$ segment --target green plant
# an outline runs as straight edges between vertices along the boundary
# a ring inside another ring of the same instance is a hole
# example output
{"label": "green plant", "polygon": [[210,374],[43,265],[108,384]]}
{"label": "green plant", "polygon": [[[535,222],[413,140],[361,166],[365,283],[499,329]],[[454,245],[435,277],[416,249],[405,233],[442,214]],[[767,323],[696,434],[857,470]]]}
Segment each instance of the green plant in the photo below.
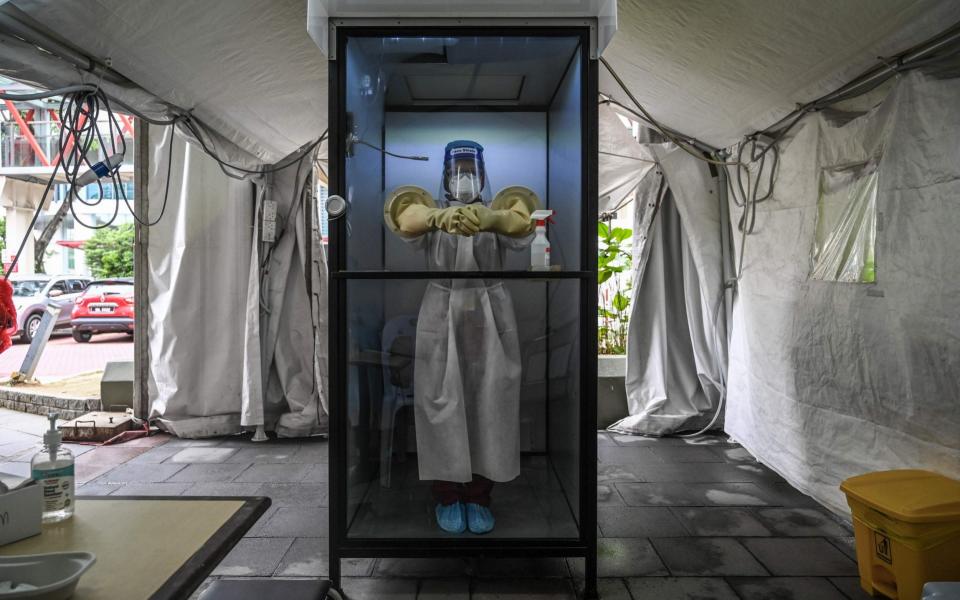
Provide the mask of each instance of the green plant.
{"label": "green plant", "polygon": [[632,287],[632,256],[629,244],[632,233],[631,229],[613,227],[601,222],[598,226],[598,277],[599,291],[598,314],[598,349],[600,354],[624,354],[626,350],[626,342],[629,317],[630,298]]}
{"label": "green plant", "polygon": [[94,276],[99,278],[122,277],[133,277],[134,257],[134,226],[131,222],[117,226],[100,229],[86,242],[83,247],[87,264]]}

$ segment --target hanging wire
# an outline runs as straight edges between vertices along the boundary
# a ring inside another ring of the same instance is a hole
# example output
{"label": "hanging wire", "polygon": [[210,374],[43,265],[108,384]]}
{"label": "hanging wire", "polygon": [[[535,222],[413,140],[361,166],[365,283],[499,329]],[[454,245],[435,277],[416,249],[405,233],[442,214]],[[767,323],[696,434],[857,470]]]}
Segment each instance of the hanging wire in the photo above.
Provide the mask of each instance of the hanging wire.
{"label": "hanging wire", "polygon": [[[76,223],[91,229],[102,229],[113,225],[119,215],[119,202],[123,201],[136,222],[145,226],[156,225],[164,215],[169,195],[173,143],[172,134],[168,149],[168,169],[163,199],[158,216],[153,220],[138,215],[127,196],[120,169],[128,148],[118,116],[111,108],[109,99],[99,86],[84,84],[29,94],[0,94],[1,99],[15,101],[23,101],[62,96],[56,112],[59,123],[59,130],[57,142],[58,159],[50,176],[27,231],[5,275],[6,280],[17,264],[40,215],[46,207],[47,199],[60,171],[68,187],[67,195],[63,199]],[[88,222],[78,214],[75,202],[94,208],[106,200],[105,189],[112,189],[113,213],[102,223]],[[80,196],[79,191],[89,185],[97,185],[97,198],[89,199]]]}

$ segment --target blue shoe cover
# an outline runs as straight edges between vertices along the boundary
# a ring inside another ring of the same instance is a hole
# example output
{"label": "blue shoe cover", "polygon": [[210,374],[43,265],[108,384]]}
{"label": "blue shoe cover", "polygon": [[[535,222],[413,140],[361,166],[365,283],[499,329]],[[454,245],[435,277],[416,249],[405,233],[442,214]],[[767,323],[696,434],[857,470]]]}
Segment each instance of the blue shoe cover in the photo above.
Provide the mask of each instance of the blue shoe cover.
{"label": "blue shoe cover", "polygon": [[455,503],[447,505],[437,504],[435,510],[436,518],[438,526],[443,530],[450,533],[461,533],[465,531],[466,525],[463,506],[459,501]]}
{"label": "blue shoe cover", "polygon": [[494,528],[495,520],[492,513],[488,507],[473,503],[468,503],[466,509],[468,526],[470,531],[475,534],[484,534],[489,532]]}

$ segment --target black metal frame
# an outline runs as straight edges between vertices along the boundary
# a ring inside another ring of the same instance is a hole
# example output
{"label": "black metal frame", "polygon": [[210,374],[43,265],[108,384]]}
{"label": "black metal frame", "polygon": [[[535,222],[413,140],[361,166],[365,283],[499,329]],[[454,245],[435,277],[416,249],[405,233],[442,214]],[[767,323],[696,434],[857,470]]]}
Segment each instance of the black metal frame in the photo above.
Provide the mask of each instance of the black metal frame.
{"label": "black metal frame", "polygon": [[[344,218],[331,220],[329,251],[330,292],[329,299],[330,452],[329,553],[330,576],[335,588],[341,589],[341,558],[485,556],[510,557],[583,557],[585,561],[585,598],[596,597],[597,559],[596,493],[596,464],[597,288],[597,251],[596,218],[598,211],[597,162],[597,134],[598,61],[590,58],[590,31],[584,26],[559,27],[503,26],[492,27],[400,26],[390,28],[342,25],[337,28],[337,59],[329,62],[329,193],[345,195],[346,83],[346,44],[349,37],[451,35],[461,36],[526,35],[533,37],[580,37],[581,83],[581,175],[582,197],[580,270],[551,272],[520,272],[346,271],[346,224]],[[349,281],[367,279],[449,279],[454,278],[517,279],[534,280],[579,280],[580,293],[580,457],[578,538],[540,538],[376,539],[347,537],[346,433],[347,363],[347,321],[344,316]]]}

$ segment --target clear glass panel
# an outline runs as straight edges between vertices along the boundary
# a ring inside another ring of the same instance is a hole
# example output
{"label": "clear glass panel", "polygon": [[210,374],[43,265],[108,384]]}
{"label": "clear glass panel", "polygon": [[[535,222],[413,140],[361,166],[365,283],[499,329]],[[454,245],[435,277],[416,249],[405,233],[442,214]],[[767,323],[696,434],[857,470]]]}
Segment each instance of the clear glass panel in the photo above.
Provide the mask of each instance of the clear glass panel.
{"label": "clear glass panel", "polygon": [[347,283],[348,352],[347,397],[348,536],[367,538],[427,538],[455,536],[438,528],[435,512],[437,501],[489,502],[496,524],[490,536],[512,538],[578,538],[580,413],[579,280],[361,280]]}
{"label": "clear glass panel", "polygon": [[[457,37],[352,37],[347,40],[345,105],[349,123],[345,195],[350,204],[347,220],[347,269],[365,271],[464,270],[454,237],[436,232],[401,235],[400,212],[385,211],[398,187],[417,186],[431,208],[452,209],[472,205],[497,209],[499,192],[514,185],[531,189],[539,207],[555,210],[555,224],[547,227],[555,269],[579,270],[582,157],[580,50],[578,37]],[[534,236],[515,229],[529,222],[521,217],[520,223],[500,224],[486,218],[476,239],[477,254],[462,260],[483,270],[527,271],[531,265],[530,245]]]}

